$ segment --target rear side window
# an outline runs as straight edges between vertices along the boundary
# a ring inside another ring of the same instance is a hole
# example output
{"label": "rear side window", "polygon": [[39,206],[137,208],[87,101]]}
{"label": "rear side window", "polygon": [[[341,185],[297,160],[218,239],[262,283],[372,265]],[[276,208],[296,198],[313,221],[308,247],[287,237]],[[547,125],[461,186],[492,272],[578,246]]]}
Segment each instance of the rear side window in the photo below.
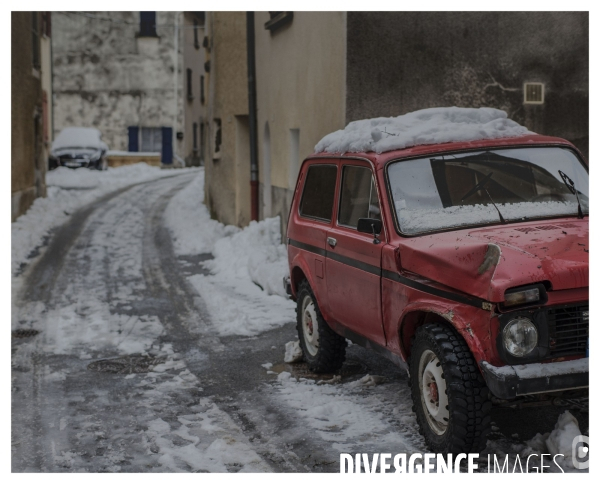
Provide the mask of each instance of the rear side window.
{"label": "rear side window", "polygon": [[369,168],[356,166],[344,166],[343,171],[341,190],[341,196],[338,220],[338,224],[346,226],[356,228],[359,218],[373,218],[380,219],[380,211],[377,193],[372,173]]}
{"label": "rear side window", "polygon": [[336,182],[337,174],[337,167],[334,165],[313,165],[309,167],[304,187],[300,208],[300,215],[307,217],[314,218],[326,221],[331,221]]}

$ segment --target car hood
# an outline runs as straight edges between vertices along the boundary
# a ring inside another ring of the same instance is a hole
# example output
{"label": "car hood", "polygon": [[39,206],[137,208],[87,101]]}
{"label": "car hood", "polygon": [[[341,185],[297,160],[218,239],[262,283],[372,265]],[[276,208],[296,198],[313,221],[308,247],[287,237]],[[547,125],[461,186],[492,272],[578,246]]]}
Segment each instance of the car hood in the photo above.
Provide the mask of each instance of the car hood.
{"label": "car hood", "polygon": [[568,218],[462,230],[405,239],[399,244],[402,268],[465,293],[494,302],[503,302],[506,289],[548,280],[554,290],[589,287],[589,218],[581,219]]}
{"label": "car hood", "polygon": [[64,149],[53,150],[52,155],[58,158],[64,157],[69,158],[90,158],[98,154],[101,150],[90,148],[62,148]]}

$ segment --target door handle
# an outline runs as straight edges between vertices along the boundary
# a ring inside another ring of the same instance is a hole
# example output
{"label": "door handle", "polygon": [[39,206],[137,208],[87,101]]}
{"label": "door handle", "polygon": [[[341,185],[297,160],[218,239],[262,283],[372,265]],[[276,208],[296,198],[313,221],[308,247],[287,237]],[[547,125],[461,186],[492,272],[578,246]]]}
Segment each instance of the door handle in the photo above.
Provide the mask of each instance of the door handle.
{"label": "door handle", "polygon": [[335,247],[337,243],[337,240],[335,238],[331,237],[327,237],[327,242],[331,247]]}

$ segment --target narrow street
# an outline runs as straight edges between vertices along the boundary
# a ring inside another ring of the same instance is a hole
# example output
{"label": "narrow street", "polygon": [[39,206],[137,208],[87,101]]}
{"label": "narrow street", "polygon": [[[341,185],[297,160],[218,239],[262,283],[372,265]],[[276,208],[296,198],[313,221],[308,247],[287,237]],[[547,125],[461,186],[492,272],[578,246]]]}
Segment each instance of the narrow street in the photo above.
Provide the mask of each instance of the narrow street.
{"label": "narrow street", "polygon": [[[90,205],[84,206],[53,234],[38,256],[19,275],[19,292],[13,296],[13,328],[20,331],[12,340],[12,472],[239,472],[339,472],[339,452],[428,452],[416,426],[406,375],[388,361],[351,344],[340,379],[330,375],[311,375],[303,364],[283,364],[285,344],[296,339],[293,308],[285,325],[250,336],[223,335],[205,297],[187,278],[210,274],[203,263],[214,256],[209,253],[177,257],[163,216],[174,195],[194,180],[197,170],[123,188]],[[520,411],[496,409],[493,414],[495,451],[520,452],[537,432],[550,432],[563,408],[548,407]],[[587,428],[587,414],[574,412],[584,432]]]}

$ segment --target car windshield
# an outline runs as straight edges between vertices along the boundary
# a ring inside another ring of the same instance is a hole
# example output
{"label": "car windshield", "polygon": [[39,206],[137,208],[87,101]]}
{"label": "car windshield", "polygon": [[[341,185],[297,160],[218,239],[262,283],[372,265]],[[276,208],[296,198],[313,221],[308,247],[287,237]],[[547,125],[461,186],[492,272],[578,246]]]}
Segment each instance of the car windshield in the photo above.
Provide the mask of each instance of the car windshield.
{"label": "car windshield", "polygon": [[506,222],[540,218],[578,215],[578,200],[563,180],[561,172],[573,182],[584,214],[589,214],[589,179],[587,170],[574,153],[567,149],[552,147],[497,149],[457,154],[435,155],[425,158],[395,162],[389,165],[388,177],[400,231],[409,235],[466,226],[501,223],[503,218]]}

